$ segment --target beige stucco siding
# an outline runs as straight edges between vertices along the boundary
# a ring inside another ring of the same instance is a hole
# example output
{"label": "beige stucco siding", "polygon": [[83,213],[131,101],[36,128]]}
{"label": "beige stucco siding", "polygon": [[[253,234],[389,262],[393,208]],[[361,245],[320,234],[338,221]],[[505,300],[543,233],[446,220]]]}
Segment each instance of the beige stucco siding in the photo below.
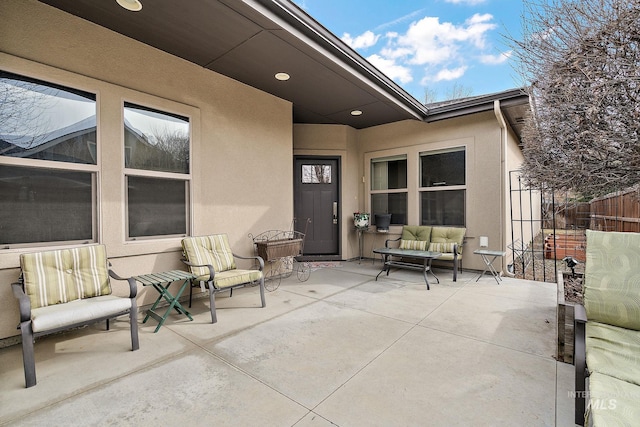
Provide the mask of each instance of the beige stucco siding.
{"label": "beige stucco siding", "polygon": [[[504,213],[500,187],[503,176],[501,162],[501,130],[493,112],[486,112],[430,123],[407,121],[361,130],[358,134],[358,149],[363,161],[360,167],[364,176],[368,175],[369,162],[371,158],[408,153],[408,183],[409,201],[408,224],[419,224],[419,204],[417,198],[419,183],[418,161],[419,153],[455,147],[466,147],[466,213],[467,243],[465,247],[464,268],[482,268],[480,257],[472,255],[472,251],[478,248],[478,236],[489,236],[490,246],[497,248],[502,247],[501,238],[504,232],[502,220]],[[359,209],[368,209],[366,187],[362,187],[359,198],[364,202]],[[373,246],[383,244],[383,239],[376,238],[375,242],[366,242],[365,249],[370,251]],[[390,233],[399,232],[400,227],[392,227]],[[376,236],[365,236],[371,239]]]}
{"label": "beige stucco siding", "polygon": [[[270,229],[288,229],[293,214],[292,175],[292,108],[290,103],[85,21],[33,0],[5,0],[0,3],[3,24],[0,28],[0,66],[3,70],[83,90],[97,94],[99,167],[98,208],[99,241],[105,244],[116,271],[125,276],[181,267],[179,238],[132,242],[125,241],[125,189],[123,169],[122,105],[127,101],[187,116],[191,126],[191,227],[193,234],[228,233],[233,250],[245,254],[252,251],[252,242],[246,235]],[[0,338],[16,335],[17,305],[9,287],[18,276],[19,255],[22,249],[0,250],[0,300],[8,302],[0,315]],[[141,288],[140,304],[149,303],[154,296]],[[118,293],[124,288],[116,284]]]}

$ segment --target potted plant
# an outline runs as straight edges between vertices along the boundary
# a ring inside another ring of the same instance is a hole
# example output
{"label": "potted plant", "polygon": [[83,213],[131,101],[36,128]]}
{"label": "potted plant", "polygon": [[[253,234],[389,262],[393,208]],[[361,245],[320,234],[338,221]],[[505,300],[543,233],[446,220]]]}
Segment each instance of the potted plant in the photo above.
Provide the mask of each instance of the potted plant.
{"label": "potted plant", "polygon": [[375,214],[375,222],[376,228],[378,232],[388,232],[391,220],[392,214]]}
{"label": "potted plant", "polygon": [[364,213],[356,212],[352,215],[354,215],[354,226],[358,229],[365,229],[369,227],[369,223],[370,215],[369,213]]}

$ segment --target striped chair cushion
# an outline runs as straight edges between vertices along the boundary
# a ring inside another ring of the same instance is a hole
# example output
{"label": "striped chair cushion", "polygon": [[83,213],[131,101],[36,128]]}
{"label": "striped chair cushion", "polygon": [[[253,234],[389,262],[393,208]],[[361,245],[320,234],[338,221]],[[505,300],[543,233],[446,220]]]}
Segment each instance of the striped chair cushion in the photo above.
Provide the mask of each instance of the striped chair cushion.
{"label": "striped chair cushion", "polygon": [[[226,234],[217,234],[216,235],[189,237],[182,239],[182,245],[185,257],[190,262],[197,265],[212,265],[216,273],[234,269],[237,267]],[[205,267],[190,267],[191,271],[197,278],[197,280],[206,280],[209,276],[209,270]]]}
{"label": "striped chair cushion", "polygon": [[407,240],[401,239],[399,248],[402,249],[425,251],[427,246],[428,241],[414,240]]}
{"label": "striped chair cushion", "polygon": [[22,254],[20,260],[23,276],[25,293],[29,296],[32,309],[63,303],[79,299],[111,294],[107,265],[106,250],[105,245],[93,245],[61,250]]}
{"label": "striped chair cushion", "polygon": [[215,275],[214,283],[216,288],[226,288],[241,284],[256,282],[262,278],[263,272],[258,270],[243,270],[237,269],[223,272]]}

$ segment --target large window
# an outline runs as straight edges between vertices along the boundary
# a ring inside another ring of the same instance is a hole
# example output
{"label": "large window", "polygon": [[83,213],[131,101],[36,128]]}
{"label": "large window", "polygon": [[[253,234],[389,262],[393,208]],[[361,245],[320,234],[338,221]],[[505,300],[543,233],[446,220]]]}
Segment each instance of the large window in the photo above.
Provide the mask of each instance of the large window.
{"label": "large window", "polygon": [[189,226],[189,193],[190,171],[189,163],[190,143],[189,118],[125,102],[124,109],[124,151],[127,192],[127,235],[130,240],[160,236],[179,236],[188,234]]}
{"label": "large window", "polygon": [[406,155],[399,156],[371,159],[371,209],[373,215],[380,214],[392,214],[391,219],[391,224],[402,225],[406,224],[408,207],[407,202],[407,160]]}
{"label": "large window", "polygon": [[96,241],[96,192],[97,184],[96,111],[96,95],[86,92],[6,72],[0,71],[0,249],[23,245]]}
{"label": "large window", "polygon": [[420,153],[420,193],[421,225],[442,225],[465,226],[466,165],[464,147],[445,150]]}

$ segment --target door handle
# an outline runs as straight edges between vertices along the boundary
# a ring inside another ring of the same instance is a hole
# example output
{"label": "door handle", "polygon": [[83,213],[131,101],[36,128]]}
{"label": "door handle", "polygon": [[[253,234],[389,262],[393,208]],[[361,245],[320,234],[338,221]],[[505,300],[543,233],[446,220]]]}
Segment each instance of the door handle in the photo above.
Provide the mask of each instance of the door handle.
{"label": "door handle", "polygon": [[333,224],[338,224],[338,202],[336,201],[337,202],[333,202]]}

